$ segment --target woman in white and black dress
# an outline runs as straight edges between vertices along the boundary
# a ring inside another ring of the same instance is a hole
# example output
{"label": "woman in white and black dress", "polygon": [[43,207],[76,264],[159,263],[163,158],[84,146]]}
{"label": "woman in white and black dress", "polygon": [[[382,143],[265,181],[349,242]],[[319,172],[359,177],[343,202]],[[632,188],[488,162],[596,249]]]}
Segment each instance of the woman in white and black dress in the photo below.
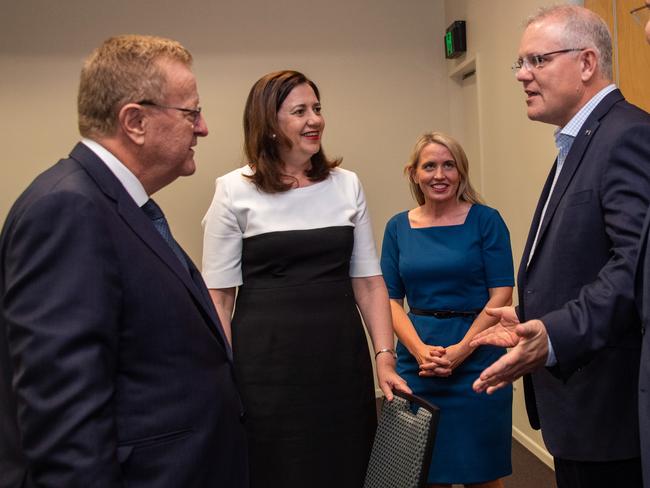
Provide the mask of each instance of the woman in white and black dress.
{"label": "woman in white and black dress", "polygon": [[363,316],[374,346],[379,386],[389,398],[393,387],[409,391],[404,381],[396,375],[389,302],[377,257],[363,190],[356,174],[338,167],[340,160],[329,161],[320,146],[324,125],[318,87],[300,72],[286,70],[268,74],[256,82],[249,93],[244,115],[245,152],[248,164],[217,179],[215,197],[204,219],[203,273],[221,321],[232,339],[236,375],[246,411],[252,487],[361,487],[376,425],[373,379],[369,351],[359,313]]}

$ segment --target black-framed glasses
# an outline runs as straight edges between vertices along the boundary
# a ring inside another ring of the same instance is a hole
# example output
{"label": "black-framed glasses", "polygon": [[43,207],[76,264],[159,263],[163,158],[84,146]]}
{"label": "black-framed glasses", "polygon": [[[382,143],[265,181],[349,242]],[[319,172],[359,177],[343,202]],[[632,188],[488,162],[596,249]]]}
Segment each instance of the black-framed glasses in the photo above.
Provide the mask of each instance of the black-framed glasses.
{"label": "black-framed glasses", "polygon": [[143,105],[155,107],[163,109],[168,109],[180,111],[186,114],[191,117],[193,123],[196,124],[199,120],[201,116],[202,108],[198,107],[194,109],[178,107],[168,106],[159,104],[146,100],[138,102],[138,104]]}
{"label": "black-framed glasses", "polygon": [[640,26],[644,27],[650,19],[650,5],[645,4],[645,5],[636,8],[630,11],[630,13],[634,19]]}
{"label": "black-framed glasses", "polygon": [[530,72],[533,68],[538,69],[543,68],[550,59],[551,56],[565,53],[582,51],[587,48],[569,48],[567,49],[558,50],[540,54],[535,54],[526,56],[522,58],[518,58],[511,67],[512,71],[516,74],[519,70],[523,68]]}

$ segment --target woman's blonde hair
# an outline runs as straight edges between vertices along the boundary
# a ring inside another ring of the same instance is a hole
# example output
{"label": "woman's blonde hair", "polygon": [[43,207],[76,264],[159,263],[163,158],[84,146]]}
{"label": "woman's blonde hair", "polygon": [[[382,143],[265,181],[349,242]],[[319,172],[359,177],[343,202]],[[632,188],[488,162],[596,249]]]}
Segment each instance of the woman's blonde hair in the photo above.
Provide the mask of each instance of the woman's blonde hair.
{"label": "woman's blonde hair", "polygon": [[405,176],[407,175],[411,192],[418,204],[423,205],[425,201],[424,195],[421,189],[414,179],[414,175],[419,163],[420,156],[425,147],[431,144],[438,144],[447,148],[451,154],[456,164],[460,177],[460,181],[456,196],[459,201],[465,201],[471,203],[483,203],[480,195],[472,186],[469,177],[469,167],[467,157],[460,144],[453,137],[441,132],[429,132],[420,136],[416,142],[409,160],[404,169]]}

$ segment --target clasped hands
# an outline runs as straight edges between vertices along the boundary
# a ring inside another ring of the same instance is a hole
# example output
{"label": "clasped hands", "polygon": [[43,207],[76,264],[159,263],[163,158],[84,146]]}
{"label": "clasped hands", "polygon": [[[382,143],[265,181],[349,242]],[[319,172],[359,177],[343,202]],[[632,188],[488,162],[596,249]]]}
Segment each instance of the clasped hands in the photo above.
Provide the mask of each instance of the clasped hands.
{"label": "clasped hands", "polygon": [[485,308],[486,313],[500,320],[497,324],[475,335],[468,345],[460,343],[445,347],[422,344],[416,352],[415,356],[420,366],[419,376],[436,376],[443,377],[451,375],[453,370],[476,348],[482,345],[490,345],[511,348],[508,352],[483,371],[473,384],[473,389],[478,393],[485,392],[489,394],[511,383],[520,377],[544,365],[548,355],[548,338],[545,326],[540,320],[531,320],[521,324],[512,306],[496,308]]}
{"label": "clasped hands", "polygon": [[473,349],[465,344],[459,343],[445,347],[428,345],[423,343],[416,352],[415,356],[420,368],[419,376],[426,377],[430,377],[434,376],[441,377],[446,377],[451,375],[453,370],[461,364],[471,353]]}

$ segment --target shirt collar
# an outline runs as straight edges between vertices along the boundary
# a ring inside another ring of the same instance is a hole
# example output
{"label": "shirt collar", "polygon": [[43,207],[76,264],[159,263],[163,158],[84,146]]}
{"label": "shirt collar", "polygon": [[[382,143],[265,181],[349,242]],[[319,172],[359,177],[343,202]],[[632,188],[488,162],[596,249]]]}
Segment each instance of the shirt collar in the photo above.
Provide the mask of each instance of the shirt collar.
{"label": "shirt collar", "polygon": [[617,88],[615,84],[610,84],[602,89],[587,102],[573,117],[564,127],[556,129],[555,134],[563,134],[575,138],[578,134],[582,126],[591,113],[602,100],[607,95]]}
{"label": "shirt collar", "polygon": [[115,176],[119,181],[138,206],[141,207],[149,198],[143,186],[136,176],[120,161],[113,154],[100,144],[93,140],[84,137],[81,142],[89,148],[92,152],[96,154]]}

